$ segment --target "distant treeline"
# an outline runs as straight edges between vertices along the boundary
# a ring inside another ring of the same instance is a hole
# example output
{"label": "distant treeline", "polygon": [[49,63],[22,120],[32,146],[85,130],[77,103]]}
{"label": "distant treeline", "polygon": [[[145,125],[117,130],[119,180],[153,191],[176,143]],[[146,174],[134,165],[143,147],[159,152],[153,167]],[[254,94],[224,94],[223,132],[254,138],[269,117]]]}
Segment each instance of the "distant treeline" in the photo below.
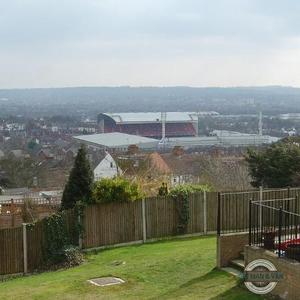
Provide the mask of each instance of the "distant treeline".
{"label": "distant treeline", "polygon": [[263,110],[264,114],[275,114],[291,112],[300,112],[300,88],[282,87],[277,86],[261,87],[210,88],[172,87],[128,87],[87,87],[65,88],[21,89],[0,90],[0,116],[15,115],[21,115],[29,117],[38,116],[50,116],[60,114],[64,112],[65,115],[75,116],[95,116],[100,112],[156,111],[194,111],[213,110],[223,114],[251,114],[256,113],[259,109]]}

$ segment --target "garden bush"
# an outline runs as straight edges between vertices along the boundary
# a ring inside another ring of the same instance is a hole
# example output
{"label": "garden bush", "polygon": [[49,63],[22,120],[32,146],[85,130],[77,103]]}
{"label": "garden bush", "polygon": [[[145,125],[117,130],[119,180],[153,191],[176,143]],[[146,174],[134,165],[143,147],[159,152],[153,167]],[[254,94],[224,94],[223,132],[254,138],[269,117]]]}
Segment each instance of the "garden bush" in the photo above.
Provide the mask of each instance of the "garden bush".
{"label": "garden bush", "polygon": [[109,179],[105,178],[100,180],[101,181],[96,182],[93,190],[93,198],[94,202],[99,203],[119,202],[123,202],[141,200],[144,196],[138,185],[129,181],[124,178],[120,177],[115,177],[117,178]]}
{"label": "garden bush", "polygon": [[71,267],[79,265],[83,262],[83,255],[78,247],[74,247],[73,245],[69,245],[63,249],[63,259],[65,267]]}

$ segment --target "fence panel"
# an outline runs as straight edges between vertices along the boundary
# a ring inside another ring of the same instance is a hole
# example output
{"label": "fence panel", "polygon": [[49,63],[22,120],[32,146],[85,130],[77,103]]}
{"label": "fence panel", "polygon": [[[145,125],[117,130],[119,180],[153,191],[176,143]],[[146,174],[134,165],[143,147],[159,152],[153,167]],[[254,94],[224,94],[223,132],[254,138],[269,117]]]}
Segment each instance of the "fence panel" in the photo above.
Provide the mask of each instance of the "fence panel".
{"label": "fence panel", "polygon": [[176,210],[176,202],[168,197],[153,197],[145,201],[146,207],[146,234],[148,239],[154,238],[158,238],[175,235],[177,230],[178,220],[178,214]]}
{"label": "fence panel", "polygon": [[136,202],[124,203],[110,203],[90,206],[85,209],[84,216],[84,227],[85,231],[83,239],[83,247],[86,248],[117,244],[122,243],[140,240],[142,240],[142,201],[134,201]]}
{"label": "fence panel", "polygon": [[[45,223],[47,222],[47,218],[42,220],[35,223],[31,225],[27,225],[27,242],[28,264],[28,271],[32,272],[38,269],[43,266],[45,257],[43,252],[45,248],[46,242],[46,234]],[[78,241],[79,241],[78,237],[77,224],[77,217],[74,209],[70,209],[63,212],[63,217],[66,227],[66,231],[71,245],[78,245]]]}
{"label": "fence panel", "polygon": [[187,228],[187,233],[190,234],[196,233],[200,233],[204,232],[204,194],[202,193],[195,193],[190,195],[189,202],[189,210],[190,216]]}
{"label": "fence panel", "polygon": [[28,272],[32,272],[36,270],[42,266],[43,262],[43,248],[45,236],[45,232],[44,227],[45,220],[41,220],[31,225],[27,225],[27,245],[28,267]]}
{"label": "fence panel", "polygon": [[[220,224],[220,234],[223,233],[242,232],[248,230],[249,224],[249,202],[258,200],[260,197],[260,193],[257,189],[252,191],[240,192],[232,192],[220,193],[220,216],[218,216]],[[272,197],[270,193],[263,193],[263,197],[267,198]]]}
{"label": "fence panel", "polygon": [[74,245],[78,245],[79,243],[79,234],[78,221],[78,217],[76,212],[75,209],[70,209],[66,211],[65,211],[63,216],[65,221],[67,234],[69,238],[70,242],[70,244]]}
{"label": "fence panel", "polygon": [[206,193],[207,201],[207,229],[208,233],[210,230],[211,232],[216,231],[217,227],[217,218],[218,200],[218,193],[216,192],[208,192]]}
{"label": "fence panel", "polygon": [[0,275],[22,273],[24,269],[23,260],[23,230],[21,226],[17,228],[1,229],[0,232]]}

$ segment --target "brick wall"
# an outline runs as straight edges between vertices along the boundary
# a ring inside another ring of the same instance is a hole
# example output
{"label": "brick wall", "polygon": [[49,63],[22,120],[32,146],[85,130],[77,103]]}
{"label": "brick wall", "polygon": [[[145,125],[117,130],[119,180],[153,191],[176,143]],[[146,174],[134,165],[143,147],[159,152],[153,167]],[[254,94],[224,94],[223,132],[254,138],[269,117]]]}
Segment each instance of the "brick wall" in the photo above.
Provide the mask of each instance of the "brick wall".
{"label": "brick wall", "polygon": [[295,300],[300,299],[300,263],[293,260],[282,258],[278,258],[278,256],[270,251],[260,248],[250,246],[246,246],[244,251],[245,253],[245,261],[246,265],[252,261],[256,259],[265,259],[269,261],[274,264],[278,271],[283,273],[284,279],[278,283],[274,290],[270,293],[273,295],[281,298],[282,299]]}
{"label": "brick wall", "polygon": [[247,233],[235,233],[231,234],[223,235],[217,237],[217,264],[218,268],[228,266],[229,262],[233,259],[235,259],[239,257],[241,252],[244,250],[244,246],[248,244],[248,238],[249,234]]}
{"label": "brick wall", "polygon": [[[17,227],[21,226],[23,222],[21,211],[19,208],[16,213],[12,214],[0,213],[0,229],[8,228]],[[56,212],[58,210],[57,209],[46,206],[40,206],[36,207],[37,219],[40,220]]]}

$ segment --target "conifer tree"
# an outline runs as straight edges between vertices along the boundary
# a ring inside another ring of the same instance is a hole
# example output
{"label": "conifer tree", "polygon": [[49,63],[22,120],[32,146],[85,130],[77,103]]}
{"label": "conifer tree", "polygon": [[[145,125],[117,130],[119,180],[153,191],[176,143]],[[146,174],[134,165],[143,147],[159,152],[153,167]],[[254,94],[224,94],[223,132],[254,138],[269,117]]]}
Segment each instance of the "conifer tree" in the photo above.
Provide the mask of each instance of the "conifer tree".
{"label": "conifer tree", "polygon": [[92,203],[92,196],[93,174],[86,153],[86,148],[82,145],[78,152],[72,169],[67,183],[64,190],[61,205],[61,209],[69,209],[75,206],[76,202],[80,201],[86,203]]}

